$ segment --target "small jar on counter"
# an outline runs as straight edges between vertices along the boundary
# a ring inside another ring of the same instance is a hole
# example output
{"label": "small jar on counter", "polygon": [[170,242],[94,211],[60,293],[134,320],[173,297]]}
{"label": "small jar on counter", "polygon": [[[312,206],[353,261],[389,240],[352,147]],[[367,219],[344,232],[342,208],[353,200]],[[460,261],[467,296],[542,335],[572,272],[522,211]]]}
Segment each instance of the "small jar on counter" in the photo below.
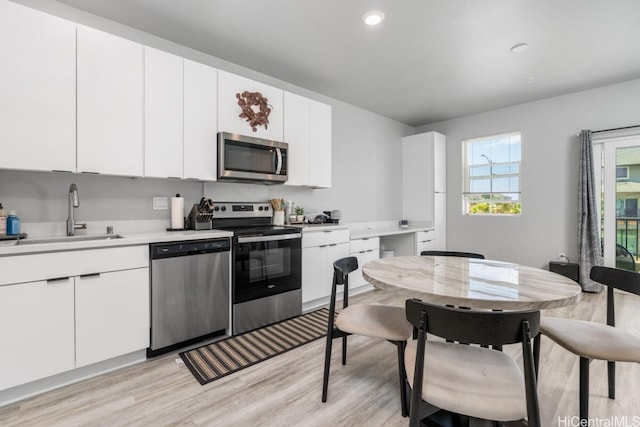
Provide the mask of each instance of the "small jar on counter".
{"label": "small jar on counter", "polygon": [[0,235],[5,235],[6,233],[6,223],[7,219],[6,216],[5,211],[1,203],[0,204]]}
{"label": "small jar on counter", "polygon": [[20,220],[17,216],[17,212],[14,210],[8,212],[8,216],[6,222],[6,236],[16,236],[20,234]]}

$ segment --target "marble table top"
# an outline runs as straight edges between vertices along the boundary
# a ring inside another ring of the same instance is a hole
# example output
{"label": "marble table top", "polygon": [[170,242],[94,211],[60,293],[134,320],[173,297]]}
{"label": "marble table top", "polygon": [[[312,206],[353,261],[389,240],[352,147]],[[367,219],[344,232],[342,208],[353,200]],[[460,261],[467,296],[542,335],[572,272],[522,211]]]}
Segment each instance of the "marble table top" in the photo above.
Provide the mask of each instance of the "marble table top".
{"label": "marble table top", "polygon": [[581,286],[574,281],[564,276],[541,269],[498,261],[455,257],[433,256],[401,256],[374,260],[363,265],[362,269],[363,277],[376,287],[399,293],[410,298],[417,298],[427,302],[475,308],[508,310],[556,308],[576,303],[581,298]]}

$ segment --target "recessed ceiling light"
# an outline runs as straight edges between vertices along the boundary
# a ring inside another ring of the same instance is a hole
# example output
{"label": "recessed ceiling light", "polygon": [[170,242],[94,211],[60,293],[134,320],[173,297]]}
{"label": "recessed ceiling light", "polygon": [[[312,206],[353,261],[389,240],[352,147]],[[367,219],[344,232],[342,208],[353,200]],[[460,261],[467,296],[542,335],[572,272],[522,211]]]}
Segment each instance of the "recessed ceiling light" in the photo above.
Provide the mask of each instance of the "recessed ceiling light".
{"label": "recessed ceiling light", "polygon": [[511,48],[511,52],[516,53],[520,53],[526,50],[530,46],[526,43],[519,43],[521,44],[517,44],[512,47]]}
{"label": "recessed ceiling light", "polygon": [[383,21],[385,16],[383,12],[377,11],[370,11],[365,13],[362,17],[362,19],[367,25],[372,26],[378,25]]}

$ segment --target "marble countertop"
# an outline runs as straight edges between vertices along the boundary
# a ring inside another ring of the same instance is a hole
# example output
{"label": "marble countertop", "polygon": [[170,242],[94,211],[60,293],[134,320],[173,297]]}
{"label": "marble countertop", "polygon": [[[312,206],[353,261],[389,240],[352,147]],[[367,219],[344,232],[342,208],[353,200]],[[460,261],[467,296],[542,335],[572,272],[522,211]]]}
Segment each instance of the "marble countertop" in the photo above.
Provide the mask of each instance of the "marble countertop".
{"label": "marble countertop", "polygon": [[287,226],[296,227],[301,228],[303,233],[307,232],[322,231],[326,231],[344,229],[349,229],[348,225],[337,224],[327,223],[321,224],[287,224]]}
{"label": "marble countertop", "polygon": [[28,238],[16,244],[16,240],[0,241],[0,256],[9,256],[35,253],[52,252],[126,246],[143,245],[155,243],[231,237],[233,233],[228,231],[218,230],[187,230],[183,231],[156,231],[115,233],[113,238],[106,234],[77,234],[76,236],[68,237],[57,235]]}
{"label": "marble countertop", "polygon": [[460,306],[485,309],[500,309],[507,310],[556,308],[576,303],[581,298],[581,289],[580,285],[564,276],[541,269],[515,264],[497,261],[443,256],[403,256],[370,261],[362,267],[363,276],[374,286],[404,295],[408,298],[417,298],[436,304]]}

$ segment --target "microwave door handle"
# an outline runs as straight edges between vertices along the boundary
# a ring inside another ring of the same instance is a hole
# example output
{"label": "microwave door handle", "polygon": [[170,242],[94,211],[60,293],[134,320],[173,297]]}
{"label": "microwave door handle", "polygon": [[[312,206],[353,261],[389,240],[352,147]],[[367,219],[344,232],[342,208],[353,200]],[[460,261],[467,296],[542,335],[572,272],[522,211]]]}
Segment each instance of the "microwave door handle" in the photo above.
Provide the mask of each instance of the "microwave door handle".
{"label": "microwave door handle", "polygon": [[279,175],[281,171],[282,167],[282,153],[280,148],[276,148],[275,150],[276,158],[276,166],[275,175]]}

